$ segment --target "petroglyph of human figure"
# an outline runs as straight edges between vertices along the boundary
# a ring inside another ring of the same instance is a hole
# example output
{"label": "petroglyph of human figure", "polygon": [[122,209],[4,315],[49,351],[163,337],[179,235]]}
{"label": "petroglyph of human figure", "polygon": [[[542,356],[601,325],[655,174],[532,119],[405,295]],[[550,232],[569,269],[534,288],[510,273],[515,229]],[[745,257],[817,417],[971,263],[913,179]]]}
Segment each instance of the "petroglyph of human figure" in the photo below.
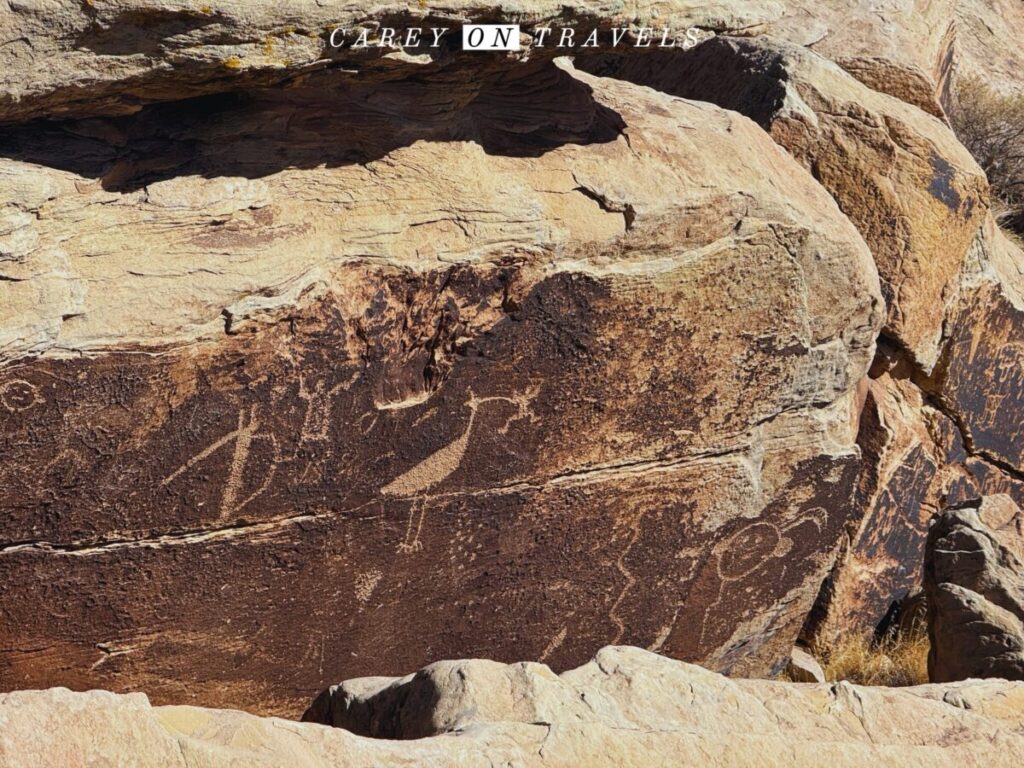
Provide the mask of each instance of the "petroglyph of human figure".
{"label": "petroglyph of human figure", "polygon": [[784,567],[794,542],[790,535],[792,530],[801,526],[813,524],[821,531],[828,525],[828,513],[822,506],[803,509],[796,507],[788,512],[789,519],[769,520],[755,519],[714,546],[711,559],[718,582],[716,596],[704,609],[696,646],[701,649],[709,633],[708,621],[716,614],[716,609],[737,584],[754,584],[760,579],[775,577],[754,576],[760,570]]}
{"label": "petroglyph of human figure", "polygon": [[301,432],[301,441],[324,441],[329,439],[329,430],[331,421],[334,397],[339,391],[348,390],[357,378],[359,374],[353,374],[349,380],[336,385],[328,390],[323,380],[317,380],[311,389],[307,384],[306,377],[301,376],[299,380],[299,396],[307,405]]}
{"label": "petroglyph of human figure", "polygon": [[[234,442],[234,449],[223,491],[218,519],[224,519],[238,512],[262,494],[269,486],[275,474],[278,462],[276,437],[270,433],[258,433],[260,422],[257,416],[257,406],[253,405],[247,412],[244,408],[239,411],[238,426],[203,450],[162,481],[161,485],[166,486],[178,477],[215,453],[221,448]],[[259,487],[239,502],[246,467],[248,463],[253,443],[259,440],[267,440],[272,444],[274,451],[274,458]]]}
{"label": "petroglyph of human figure", "polygon": [[[518,415],[510,419],[499,431],[504,432],[511,421],[523,417],[528,412],[528,399],[536,392],[532,391],[525,396],[476,398],[470,390],[467,405],[470,410],[470,417],[465,429],[460,436],[384,486],[380,490],[381,496],[396,498],[407,497],[423,493],[440,484],[458,469],[466,453],[473,430],[478,410],[483,404],[494,402],[506,402],[516,406]],[[406,553],[423,549],[420,537],[425,515],[425,508],[429,497],[421,496],[413,500],[404,541],[397,546],[397,552]]]}

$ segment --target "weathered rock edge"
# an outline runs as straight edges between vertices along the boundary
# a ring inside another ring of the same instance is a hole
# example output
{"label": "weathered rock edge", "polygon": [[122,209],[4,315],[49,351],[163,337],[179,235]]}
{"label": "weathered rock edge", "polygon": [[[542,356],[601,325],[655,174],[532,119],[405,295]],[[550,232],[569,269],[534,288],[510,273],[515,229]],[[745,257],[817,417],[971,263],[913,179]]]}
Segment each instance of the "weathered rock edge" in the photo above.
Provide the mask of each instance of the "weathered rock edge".
{"label": "weathered rock edge", "polygon": [[[780,3],[673,3],[669,19],[663,3],[646,0],[628,4],[598,0],[567,2],[540,0],[497,4],[473,0],[420,3],[380,2],[337,4],[298,0],[284,4],[262,0],[229,0],[209,4],[144,0],[105,0],[101,3],[61,0],[43,5],[14,4],[0,16],[0,76],[0,123],[42,118],[127,114],[137,111],[142,104],[275,84],[327,68],[349,72],[360,84],[432,70],[456,60],[486,61],[500,69],[528,59],[550,58],[558,52],[553,46],[523,50],[512,56],[460,52],[459,26],[468,23],[518,23],[527,35],[538,27],[566,25],[610,33],[611,26],[632,28],[669,24],[682,36],[691,25],[713,32],[738,31],[780,16]],[[337,28],[349,29],[452,27],[440,48],[429,47],[433,37],[425,32],[423,44],[406,49],[333,47],[330,34]]]}
{"label": "weathered rock edge", "polygon": [[936,516],[927,539],[924,569],[924,587],[927,604],[927,622],[931,648],[928,661],[930,679],[939,683],[973,677],[1024,680],[1024,567],[1022,563],[1024,515],[1008,496],[1000,495],[965,502]]}
{"label": "weathered rock edge", "polygon": [[846,683],[805,685],[729,678],[631,647],[606,647],[588,664],[556,677],[545,665],[529,663],[506,665],[481,660],[438,662],[407,678],[354,680],[323,694],[309,717],[336,722],[347,704],[378,705],[379,731],[394,741],[365,738],[342,729],[188,706],[152,707],[144,694],[116,695],[102,691],[79,693],[58,689],[0,694],[0,767],[35,768],[77,764],[172,768],[303,766],[460,766],[514,765],[532,767],[704,765],[721,768],[743,766],[983,765],[1010,766],[1024,760],[1024,683],[977,682],[898,689],[858,687]]}

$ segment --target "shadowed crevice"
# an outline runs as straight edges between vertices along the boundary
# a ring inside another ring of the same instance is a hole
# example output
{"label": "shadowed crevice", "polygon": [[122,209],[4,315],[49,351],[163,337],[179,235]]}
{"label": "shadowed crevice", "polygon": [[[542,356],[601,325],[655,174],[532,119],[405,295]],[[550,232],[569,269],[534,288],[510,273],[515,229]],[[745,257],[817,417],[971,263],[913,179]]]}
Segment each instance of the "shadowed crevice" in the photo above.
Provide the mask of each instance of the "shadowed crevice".
{"label": "shadowed crevice", "polygon": [[361,86],[354,85],[331,72],[321,72],[295,87],[220,94],[149,106],[129,117],[37,122],[0,130],[0,156],[68,171],[99,180],[108,191],[130,192],[155,182],[183,176],[260,178],[283,170],[367,164],[419,141],[467,141],[479,144],[488,154],[515,157],[537,157],[564,145],[614,142],[626,126],[620,115],[596,100],[590,87],[552,63],[544,63],[505,72],[482,82],[465,70],[443,70],[427,81],[416,78]]}
{"label": "shadowed crevice", "polygon": [[575,64],[580,70],[653,88],[677,97],[707,102],[743,114],[769,131],[774,116],[783,105],[788,77],[782,52],[759,46],[751,42],[718,36],[688,50],[671,49],[640,54],[605,54],[581,58]]}

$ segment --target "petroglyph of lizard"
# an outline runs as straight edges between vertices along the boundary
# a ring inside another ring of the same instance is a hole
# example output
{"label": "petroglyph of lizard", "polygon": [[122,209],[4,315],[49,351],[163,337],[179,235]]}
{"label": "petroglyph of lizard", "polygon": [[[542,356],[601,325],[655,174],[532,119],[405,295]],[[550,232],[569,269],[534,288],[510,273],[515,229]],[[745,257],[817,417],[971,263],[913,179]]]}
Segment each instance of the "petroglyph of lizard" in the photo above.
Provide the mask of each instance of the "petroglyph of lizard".
{"label": "petroglyph of lizard", "polygon": [[101,652],[100,658],[90,666],[90,670],[95,670],[115,657],[126,655],[136,650],[136,646],[127,645],[123,647],[117,647],[110,643],[97,643],[95,647]]}

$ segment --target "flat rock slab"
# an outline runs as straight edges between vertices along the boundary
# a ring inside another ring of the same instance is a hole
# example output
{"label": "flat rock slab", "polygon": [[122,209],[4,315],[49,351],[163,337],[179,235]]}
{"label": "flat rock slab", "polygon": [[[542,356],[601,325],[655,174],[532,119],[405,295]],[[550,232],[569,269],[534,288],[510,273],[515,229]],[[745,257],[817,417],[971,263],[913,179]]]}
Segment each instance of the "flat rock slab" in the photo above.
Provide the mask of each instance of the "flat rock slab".
{"label": "flat rock slab", "polygon": [[[73,693],[65,689],[0,694],[0,765],[4,768],[49,768],[55,764],[132,765],[141,768],[219,768],[241,764],[256,768],[285,765],[340,768],[351,766],[469,766],[512,765],[533,767],[704,765],[716,768],[893,765],[1016,765],[1024,756],[1024,684],[995,681],[889,689],[838,684],[803,684],[734,680],[634,648],[614,647],[602,649],[590,663],[557,676],[540,664],[505,665],[483,660],[439,662],[405,678],[350,681],[325,694],[311,714],[344,720],[349,710],[360,712],[346,724],[363,733],[371,718],[383,738],[368,738],[340,728],[188,706],[152,707],[143,694]],[[326,706],[334,697],[339,706],[331,712]]]}

